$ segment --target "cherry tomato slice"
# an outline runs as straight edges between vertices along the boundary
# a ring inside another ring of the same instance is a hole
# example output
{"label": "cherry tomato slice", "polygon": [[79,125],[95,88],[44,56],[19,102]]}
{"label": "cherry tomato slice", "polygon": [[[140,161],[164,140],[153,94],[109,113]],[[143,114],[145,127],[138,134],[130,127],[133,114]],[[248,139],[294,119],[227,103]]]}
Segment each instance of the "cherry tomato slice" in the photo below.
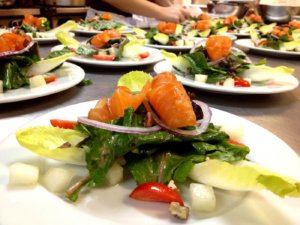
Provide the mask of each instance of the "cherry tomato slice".
{"label": "cherry tomato slice", "polygon": [[54,75],[45,76],[44,79],[45,77],[45,82],[48,83],[56,81],[57,77],[57,76],[53,74]]}
{"label": "cherry tomato slice", "polygon": [[232,139],[230,139],[227,141],[231,144],[243,146],[246,146],[244,144],[239,142]]}
{"label": "cherry tomato slice", "polygon": [[181,197],[178,192],[161,183],[157,182],[147,182],[138,186],[134,189],[130,195],[131,198],[142,201],[146,201],[165,202],[169,203],[174,202],[178,202],[181,206],[182,204],[183,207],[184,203]]}
{"label": "cherry tomato slice", "polygon": [[236,87],[250,87],[251,86],[249,82],[247,80],[239,79],[240,80],[235,80],[234,85]]}
{"label": "cherry tomato slice", "polygon": [[139,56],[141,59],[147,58],[149,56],[149,52],[143,52],[145,53],[140,53]]}
{"label": "cherry tomato slice", "polygon": [[95,54],[94,56],[93,54],[93,58],[97,60],[112,61],[116,58],[115,57],[114,55],[99,55]]}
{"label": "cherry tomato slice", "polygon": [[64,120],[56,119],[50,119],[50,122],[52,126],[66,129],[75,129],[73,128],[77,125],[77,121]]}

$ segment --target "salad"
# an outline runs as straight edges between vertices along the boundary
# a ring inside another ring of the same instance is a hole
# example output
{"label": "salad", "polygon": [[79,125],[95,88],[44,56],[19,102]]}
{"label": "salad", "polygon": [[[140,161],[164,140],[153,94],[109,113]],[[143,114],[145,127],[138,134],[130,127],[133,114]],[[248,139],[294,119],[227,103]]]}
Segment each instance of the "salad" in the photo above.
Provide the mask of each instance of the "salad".
{"label": "salad", "polygon": [[57,57],[50,54],[43,59],[40,58],[39,51],[37,43],[33,42],[31,37],[27,35],[23,34],[11,33],[10,32],[0,35],[0,62],[1,66],[0,75],[0,86],[1,92],[5,92],[11,90],[20,88],[29,85],[31,88],[45,85],[56,80],[56,75],[50,72],[54,69],[63,63],[67,58],[71,57],[75,53],[64,54]]}
{"label": "salad", "polygon": [[196,43],[193,37],[190,37],[184,34],[183,25],[169,22],[161,22],[155,27],[153,27],[147,32],[138,28],[134,28],[134,30],[138,37],[145,38],[147,44],[155,45],[174,46],[192,46]]}
{"label": "salad", "polygon": [[108,13],[102,13],[104,14],[99,14],[91,18],[86,19],[82,19],[78,21],[78,23],[77,30],[90,31],[101,31],[115,29],[121,32],[126,30],[128,28],[124,23],[120,22],[114,21],[112,16]]}
{"label": "salad", "polygon": [[300,52],[300,22],[296,21],[290,21],[289,24],[278,25],[274,23],[267,25],[261,26],[256,32],[255,30],[251,31],[251,39],[255,46],[263,48],[268,48],[276,50],[287,51],[295,51]]}
{"label": "salad", "polygon": [[[88,115],[83,115],[76,121],[61,120],[57,118],[50,119],[52,126],[27,127],[18,131],[16,137],[20,145],[40,155],[65,162],[84,166],[88,171],[88,175],[84,176],[65,191],[66,198],[72,201],[76,201],[82,192],[87,189],[104,187],[108,185],[115,185],[123,181],[125,171],[129,173],[131,178],[135,180],[137,186],[132,191],[129,197],[135,200],[144,201],[165,202],[170,204],[170,213],[181,219],[188,219],[190,206],[193,211],[210,211],[215,209],[215,199],[213,187],[229,190],[250,191],[248,190],[266,189],[280,196],[300,197],[299,182],[270,171],[259,166],[247,160],[247,156],[250,150],[247,146],[234,140],[232,136],[223,131],[220,126],[211,123],[211,111],[207,104],[197,100],[191,100],[181,83],[177,81],[175,75],[169,72],[158,74],[153,78],[148,74],[141,71],[133,71],[121,77],[115,90],[111,97],[103,97],[89,110]],[[36,169],[31,168],[29,173],[27,165],[15,163],[10,166],[10,185],[35,185],[39,179]],[[53,173],[46,172],[43,178],[45,187],[55,192],[66,186],[62,182],[70,183],[69,173],[65,171],[59,172]],[[183,190],[176,189],[180,184],[189,186],[190,202],[186,202],[182,200]],[[27,176],[25,181],[22,177],[24,172]]]}
{"label": "salad", "polygon": [[271,80],[280,76],[289,75],[293,73],[294,69],[283,66],[273,68],[265,65],[265,60],[255,64],[254,65],[243,52],[237,49],[232,47],[232,41],[226,36],[210,36],[205,43],[200,43],[200,45],[192,49],[191,53],[188,53],[177,56],[176,54],[164,51],[161,51],[163,55],[171,64],[175,73],[182,76],[193,79],[198,82],[223,86],[242,87],[251,87],[251,85],[263,85]]}
{"label": "salad", "polygon": [[225,18],[211,18],[207,13],[202,13],[196,18],[191,18],[191,20],[186,23],[184,29],[188,36],[207,37],[211,35],[224,35],[227,33],[239,34],[238,33],[244,34],[247,33],[249,34],[250,30],[253,30],[263,25],[263,21],[260,16],[253,13],[249,14],[243,18],[239,19],[235,16],[229,16]]}
{"label": "salad", "polygon": [[136,61],[143,60],[149,57],[149,52],[143,48],[144,42],[143,40],[139,40],[133,37],[129,38],[123,35],[117,30],[114,29],[110,30],[106,30],[99,34],[95,35],[89,39],[86,43],[81,43],[79,42],[68,34],[62,31],[58,31],[56,35],[58,39],[65,47],[61,50],[56,51],[59,55],[59,52],[75,52],[77,56],[98,60],[113,61]]}

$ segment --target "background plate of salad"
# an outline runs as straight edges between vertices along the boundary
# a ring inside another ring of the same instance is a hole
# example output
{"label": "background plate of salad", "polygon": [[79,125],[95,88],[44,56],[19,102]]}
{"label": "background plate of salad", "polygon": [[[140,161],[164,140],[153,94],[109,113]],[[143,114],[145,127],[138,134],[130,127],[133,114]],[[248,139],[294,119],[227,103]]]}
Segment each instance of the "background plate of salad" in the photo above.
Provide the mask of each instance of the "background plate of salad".
{"label": "background plate of salad", "polygon": [[[113,225],[128,224],[137,225],[146,222],[150,225],[183,224],[179,220],[166,213],[168,204],[163,203],[143,202],[132,200],[128,196],[135,186],[134,182],[129,179],[114,187],[95,189],[82,195],[76,204],[72,205],[56,195],[49,192],[41,186],[24,189],[14,189],[6,187],[7,179],[8,165],[14,162],[29,162],[42,163],[43,159],[19,146],[13,133],[0,144],[0,151],[1,155],[0,162],[0,223],[4,225],[23,224],[37,225],[41,224],[46,225],[60,224],[61,223],[78,225],[86,224],[95,225],[102,224]],[[225,223],[242,225],[251,223],[260,225],[275,224],[298,224],[300,205],[298,199],[282,199],[269,192],[245,192],[223,191],[217,190],[218,207],[214,213],[202,213],[197,216],[193,215],[184,223],[189,224],[220,225]],[[244,143],[251,148],[249,159],[265,167],[300,180],[299,172],[300,168],[299,157],[291,148],[280,139],[265,129],[251,122],[244,119],[223,111],[212,109],[212,122],[220,125],[229,121],[238,124],[242,124],[244,128]],[[79,116],[86,116],[90,108],[95,105],[96,101],[90,101],[62,108],[46,114],[30,122],[27,126],[50,125],[49,119],[56,118],[74,120]],[[55,162],[46,160],[48,165]],[[75,167],[73,168],[79,170],[84,168]],[[264,140],[263,142],[257,140]]]}
{"label": "background plate of salad", "polygon": [[[37,35],[37,37],[33,37],[33,41],[35,41],[41,44],[51,43],[56,42],[58,41],[56,35],[55,37],[55,33],[42,32],[38,32]],[[68,32],[71,37],[73,37],[76,35],[72,32]]]}
{"label": "background plate of salad", "polygon": [[[117,67],[138,66],[152,64],[162,60],[163,59],[161,54],[159,50],[157,49],[152,48],[148,47],[141,47],[144,51],[149,53],[149,56],[143,59],[135,60],[129,60],[129,59],[118,61],[97,60],[93,58],[83,57],[77,56],[71,57],[67,60],[77,63],[78,63],[96,66],[104,66]],[[52,48],[51,51],[61,50],[65,47],[63,45],[59,45]]]}
{"label": "background plate of salad", "polygon": [[0,94],[0,104],[3,103],[14,102],[37,98],[40,97],[45,96],[66,90],[76,85],[84,79],[85,73],[82,68],[74,64],[65,62],[63,66],[52,72],[57,76],[56,80],[44,86],[39,87],[30,89],[29,86],[13,90],[9,90],[5,92]]}
{"label": "background plate of salad", "polygon": [[241,39],[235,41],[235,45],[245,51],[249,51],[249,50],[254,52],[266,55],[285,57],[298,57],[300,56],[300,52],[294,51],[275,50],[275,49],[259,47],[256,47],[251,39]]}
{"label": "background plate of salad", "polygon": [[[84,30],[85,29],[78,29],[78,28],[74,30],[71,31],[74,32],[76,34],[84,35],[89,36],[90,36],[104,32],[102,31],[92,29],[88,29]],[[133,32],[132,28],[128,28],[124,30],[121,30],[119,31],[123,34],[129,34],[133,33]]]}
{"label": "background plate of salad", "polygon": [[[193,77],[188,76],[184,77],[177,72],[176,78],[185,85],[188,86],[199,89],[213,92],[217,92],[235,94],[272,94],[290,91],[294,89],[299,85],[299,81],[294,76],[290,75],[286,75],[272,80],[274,81],[269,81],[263,85],[257,85],[253,84],[249,87],[222,86],[200,82],[195,81]],[[154,72],[158,73],[166,71],[172,71],[176,74],[170,62],[166,61],[161,61],[154,66]]]}

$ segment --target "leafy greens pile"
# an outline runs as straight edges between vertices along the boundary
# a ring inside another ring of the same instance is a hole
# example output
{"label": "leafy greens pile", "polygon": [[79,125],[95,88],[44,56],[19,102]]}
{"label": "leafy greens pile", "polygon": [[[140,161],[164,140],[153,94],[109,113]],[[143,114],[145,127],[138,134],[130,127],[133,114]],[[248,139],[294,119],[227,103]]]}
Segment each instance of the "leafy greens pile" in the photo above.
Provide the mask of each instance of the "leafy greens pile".
{"label": "leafy greens pile", "polygon": [[3,87],[4,91],[6,90],[17,89],[21,87],[25,86],[29,84],[28,78],[26,75],[28,68],[34,63],[40,60],[38,46],[35,42],[35,44],[22,54],[5,55],[0,57],[0,78],[3,82]]}

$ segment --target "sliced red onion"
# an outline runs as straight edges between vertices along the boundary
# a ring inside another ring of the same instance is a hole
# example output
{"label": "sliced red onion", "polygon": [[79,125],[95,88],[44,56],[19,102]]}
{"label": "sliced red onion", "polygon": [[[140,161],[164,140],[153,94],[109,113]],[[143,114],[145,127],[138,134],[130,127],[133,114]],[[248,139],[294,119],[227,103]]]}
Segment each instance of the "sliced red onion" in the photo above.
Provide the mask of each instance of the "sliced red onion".
{"label": "sliced red onion", "polygon": [[144,128],[142,127],[131,127],[116,125],[105,123],[93,120],[91,120],[85,117],[79,117],[78,120],[78,122],[88,125],[98,128],[111,131],[123,133],[138,134],[148,134],[152,133],[157,132],[162,129],[161,128],[161,127],[156,125],[156,126]]}
{"label": "sliced red onion", "polygon": [[191,137],[196,136],[206,131],[209,125],[211,118],[212,113],[207,104],[204,103],[200,101],[194,100],[193,101],[194,103],[198,105],[201,109],[203,114],[203,116],[202,120],[198,121],[197,120],[197,125],[194,130],[185,130],[172,128],[170,127],[160,120],[147,101],[144,101],[144,105],[147,110],[147,111],[151,112],[151,114],[154,120],[158,125],[172,133],[176,135],[188,137]]}
{"label": "sliced red onion", "polygon": [[34,43],[32,40],[26,47],[21,50],[17,51],[8,51],[0,53],[0,58],[3,57],[5,57],[15,55],[21,54],[29,50],[34,44]]}
{"label": "sliced red onion", "polygon": [[210,66],[216,65],[221,62],[225,60],[226,58],[227,57],[223,57],[217,60],[208,62],[207,65]]}

